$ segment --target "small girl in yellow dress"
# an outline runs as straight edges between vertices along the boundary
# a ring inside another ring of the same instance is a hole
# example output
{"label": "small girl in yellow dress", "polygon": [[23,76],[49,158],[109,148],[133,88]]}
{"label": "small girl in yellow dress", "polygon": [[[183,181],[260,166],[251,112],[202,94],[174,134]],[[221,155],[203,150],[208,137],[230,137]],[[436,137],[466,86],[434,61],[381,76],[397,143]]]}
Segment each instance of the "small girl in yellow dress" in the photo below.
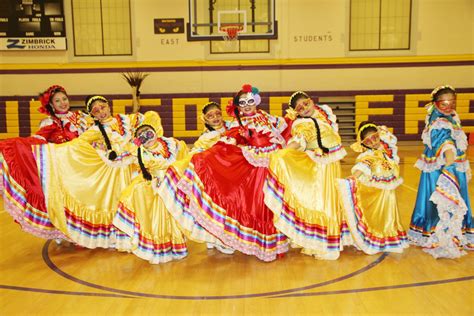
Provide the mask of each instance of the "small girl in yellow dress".
{"label": "small girl in yellow dress", "polygon": [[154,191],[161,181],[169,165],[187,155],[188,151],[186,144],[173,138],[163,137],[163,131],[159,115],[155,112],[150,111],[145,114],[145,119],[135,132],[135,139],[138,146],[137,153],[137,158],[141,173],[122,193],[118,205],[118,210],[112,223],[124,234],[117,234],[117,249],[130,251],[141,258],[147,260],[151,263],[156,264],[184,258],[188,254],[184,236],[181,232],[176,222],[167,211],[161,199]]}
{"label": "small girl in yellow dress", "polygon": [[392,252],[401,253],[408,245],[407,235],[400,221],[397,199],[395,190],[403,181],[399,174],[399,158],[397,154],[396,137],[388,131],[385,126],[378,126],[370,122],[362,122],[358,129],[357,142],[350,146],[355,151],[360,153],[352,170],[352,176],[346,179],[339,179],[338,183],[344,207],[345,214],[354,244],[359,249],[368,254],[375,254],[379,252]]}

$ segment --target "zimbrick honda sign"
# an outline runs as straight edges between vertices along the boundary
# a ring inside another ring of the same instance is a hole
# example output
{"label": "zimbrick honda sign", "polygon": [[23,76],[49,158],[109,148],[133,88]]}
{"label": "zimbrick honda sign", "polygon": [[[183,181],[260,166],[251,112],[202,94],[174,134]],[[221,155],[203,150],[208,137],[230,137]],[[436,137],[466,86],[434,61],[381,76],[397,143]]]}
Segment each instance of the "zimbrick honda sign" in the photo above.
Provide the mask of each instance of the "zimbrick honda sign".
{"label": "zimbrick honda sign", "polygon": [[29,0],[25,1],[11,0],[0,0],[0,50],[66,50],[66,40],[63,4],[63,0]]}

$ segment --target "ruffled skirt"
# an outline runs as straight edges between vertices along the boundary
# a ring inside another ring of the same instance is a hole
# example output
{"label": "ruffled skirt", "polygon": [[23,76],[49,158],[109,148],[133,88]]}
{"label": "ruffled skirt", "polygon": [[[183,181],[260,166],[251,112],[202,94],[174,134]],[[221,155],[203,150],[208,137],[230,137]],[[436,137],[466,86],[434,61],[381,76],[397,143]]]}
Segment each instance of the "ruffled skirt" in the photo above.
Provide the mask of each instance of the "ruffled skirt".
{"label": "ruffled skirt", "polygon": [[154,193],[152,181],[145,181],[141,176],[136,179],[123,191],[113,223],[124,235],[120,233],[117,237],[117,241],[116,248],[123,251],[130,251],[137,256],[154,264],[163,263],[181,259],[187,256],[187,250],[185,238],[174,219],[167,211],[160,197]]}
{"label": "ruffled skirt", "polygon": [[395,190],[381,189],[367,186],[356,180],[350,179],[338,179],[339,188],[343,202],[346,218],[355,246],[367,254],[375,254],[381,252],[389,252],[402,253],[403,249],[408,247],[408,241],[406,233],[401,224]]}
{"label": "ruffled skirt", "polygon": [[321,259],[337,259],[344,245],[350,245],[351,241],[347,225],[343,219],[342,211],[335,181],[342,174],[339,161],[324,164],[314,162],[306,153],[292,149],[284,149],[270,155],[269,171],[264,187],[265,203],[274,214],[274,224],[279,230],[290,238],[293,244],[304,248],[303,253],[316,256]]}
{"label": "ruffled skirt", "polygon": [[0,151],[2,152],[1,169],[2,179],[0,183],[2,188],[2,193],[4,201],[5,209],[24,230],[38,237],[48,239],[65,238],[64,234],[57,230],[50,220],[46,207],[45,199],[39,177],[35,158],[32,151],[32,146],[46,143],[45,141],[34,137],[28,137],[26,138],[16,138],[7,140],[0,142]]}
{"label": "ruffled skirt", "polygon": [[[474,251],[474,228],[472,214],[468,192],[468,183],[465,172],[458,171],[453,165],[443,170],[435,170],[431,172],[422,172],[419,184],[416,204],[412,216],[408,236],[411,243],[425,248],[436,257],[444,257],[455,258],[463,255],[462,248]],[[440,243],[452,243],[451,246],[441,246]],[[446,240],[446,234],[452,235],[450,240]],[[436,250],[436,248],[445,248],[445,250],[440,249]],[[455,225],[454,221],[460,221]],[[444,219],[440,222],[440,218]]]}
{"label": "ruffled skirt", "polygon": [[273,223],[273,214],[264,202],[263,186],[269,170],[263,167],[255,167],[248,162],[239,147],[223,143],[218,143],[210,149],[201,153],[194,155],[180,182],[179,186],[189,199],[189,211],[198,223],[228,246],[249,255],[253,255],[264,261],[271,261],[276,259],[278,254],[285,253],[288,249],[287,237],[277,230]]}
{"label": "ruffled skirt", "polygon": [[130,165],[118,167],[113,167],[106,164],[91,145],[79,140],[75,140],[69,143],[60,145],[50,144],[36,147],[37,162],[43,189],[46,199],[49,217],[54,226],[76,243],[84,247],[91,248],[101,247],[105,248],[114,247],[117,232],[112,223],[117,209],[120,196],[122,192],[131,182],[132,169]]}

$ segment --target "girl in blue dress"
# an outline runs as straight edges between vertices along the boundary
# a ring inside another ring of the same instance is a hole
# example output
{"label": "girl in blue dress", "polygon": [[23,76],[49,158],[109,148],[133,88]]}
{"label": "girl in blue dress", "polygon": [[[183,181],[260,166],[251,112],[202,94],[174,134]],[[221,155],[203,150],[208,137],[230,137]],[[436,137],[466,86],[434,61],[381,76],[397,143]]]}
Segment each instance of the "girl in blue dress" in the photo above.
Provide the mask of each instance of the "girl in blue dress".
{"label": "girl in blue dress", "polygon": [[426,248],[423,250],[438,258],[457,258],[465,254],[464,249],[474,250],[474,231],[472,215],[468,193],[468,183],[471,177],[471,172],[468,160],[466,158],[467,138],[462,129],[459,117],[456,111],[456,94],[454,88],[445,84],[432,91],[432,102],[427,105],[428,114],[425,120],[426,125],[422,134],[422,138],[425,150],[414,166],[422,171],[418,191],[416,203],[410,224],[409,237],[411,243]]}

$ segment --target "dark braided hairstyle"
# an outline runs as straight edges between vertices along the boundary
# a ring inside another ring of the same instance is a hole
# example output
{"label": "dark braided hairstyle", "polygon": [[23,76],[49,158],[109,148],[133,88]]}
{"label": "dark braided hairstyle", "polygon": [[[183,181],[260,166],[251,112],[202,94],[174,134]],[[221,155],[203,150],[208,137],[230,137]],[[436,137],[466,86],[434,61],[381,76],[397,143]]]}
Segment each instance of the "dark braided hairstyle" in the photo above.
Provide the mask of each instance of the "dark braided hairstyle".
{"label": "dark braided hairstyle", "polygon": [[[322,144],[321,134],[319,125],[316,119],[312,117],[309,118],[313,121],[317,133],[316,133],[318,145],[321,150],[326,154],[329,153],[329,149]],[[299,91],[293,94],[290,98],[289,102],[289,106],[294,109],[295,109],[298,100],[302,99],[303,98],[308,99],[310,98],[305,92]],[[300,114],[296,117],[301,118]]]}
{"label": "dark braided hairstyle", "polygon": [[148,181],[150,181],[152,180],[152,176],[148,170],[146,168],[143,162],[142,155],[142,150],[140,146],[138,149],[138,153],[137,153],[139,165],[142,173],[143,178]]}
{"label": "dark braided hairstyle", "polygon": [[[112,148],[109,137],[108,136],[104,128],[102,123],[98,120],[94,118],[94,122],[96,126],[98,126],[99,130],[101,133],[105,142],[108,152],[109,150],[108,159],[112,161],[116,159],[118,155],[117,154]],[[101,96],[92,96],[92,95],[87,97],[85,102],[87,111],[91,114],[92,106],[95,101],[99,100],[104,102],[108,102],[106,98]]]}
{"label": "dark braided hairstyle", "polygon": [[[146,168],[143,162],[142,155],[142,148],[143,147],[139,146],[137,152],[137,156],[140,169],[142,173],[144,179],[150,181],[152,180],[152,176],[148,170]],[[138,127],[135,132],[135,137],[137,137],[140,131],[143,130],[144,127],[147,127],[151,129],[156,133],[155,129],[150,125],[146,124],[143,124]]]}
{"label": "dark braided hairstyle", "polygon": [[[378,132],[378,129],[374,126],[372,125],[375,125],[376,124],[370,121],[364,121],[360,123],[358,129],[358,133],[360,134],[360,138],[361,144],[362,146],[368,149],[372,149],[361,142],[366,138],[367,134],[371,132],[374,133]],[[367,125],[371,125],[371,126],[367,126]]]}
{"label": "dark braided hairstyle", "polygon": [[[239,100],[241,96],[248,93],[241,90],[233,97],[234,110],[234,114],[237,119],[240,126],[243,127],[243,126],[240,115],[239,108]],[[250,137],[252,137],[252,132],[249,128],[248,132]]]}
{"label": "dark braided hairstyle", "polygon": [[[215,102],[210,102],[206,104],[205,105],[202,110],[202,114],[204,115],[208,113],[211,110],[215,108],[220,110],[221,108],[219,104]],[[204,123],[205,127],[210,131],[215,131],[215,129],[211,126],[205,122]]]}

